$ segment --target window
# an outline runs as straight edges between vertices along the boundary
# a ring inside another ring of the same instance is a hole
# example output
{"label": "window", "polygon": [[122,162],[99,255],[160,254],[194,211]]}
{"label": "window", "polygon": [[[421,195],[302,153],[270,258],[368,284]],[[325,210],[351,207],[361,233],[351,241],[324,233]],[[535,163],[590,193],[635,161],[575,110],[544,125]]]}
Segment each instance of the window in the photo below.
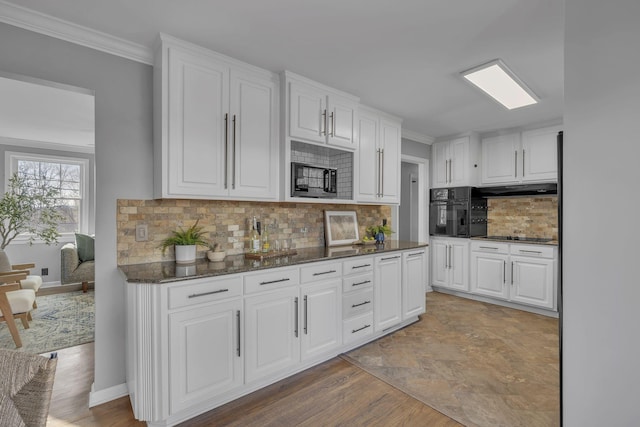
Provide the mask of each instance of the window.
{"label": "window", "polygon": [[87,189],[88,185],[87,178],[88,160],[76,158],[20,153],[7,153],[8,173],[6,177],[6,182],[15,172],[26,178],[27,182],[37,186],[45,185],[56,189],[58,193],[57,209],[64,219],[59,223],[58,230],[61,234],[79,232],[86,232],[88,228],[88,198]]}

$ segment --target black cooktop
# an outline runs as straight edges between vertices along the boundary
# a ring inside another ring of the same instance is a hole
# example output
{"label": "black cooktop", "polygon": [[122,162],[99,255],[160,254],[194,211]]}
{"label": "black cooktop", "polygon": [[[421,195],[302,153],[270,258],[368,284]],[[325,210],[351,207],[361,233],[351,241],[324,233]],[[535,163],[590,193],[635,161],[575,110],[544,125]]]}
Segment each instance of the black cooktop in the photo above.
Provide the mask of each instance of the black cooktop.
{"label": "black cooktop", "polygon": [[533,242],[542,243],[549,242],[553,240],[552,238],[535,238],[531,237],[509,236],[484,236],[481,238],[485,238],[489,240],[501,240],[516,241]]}

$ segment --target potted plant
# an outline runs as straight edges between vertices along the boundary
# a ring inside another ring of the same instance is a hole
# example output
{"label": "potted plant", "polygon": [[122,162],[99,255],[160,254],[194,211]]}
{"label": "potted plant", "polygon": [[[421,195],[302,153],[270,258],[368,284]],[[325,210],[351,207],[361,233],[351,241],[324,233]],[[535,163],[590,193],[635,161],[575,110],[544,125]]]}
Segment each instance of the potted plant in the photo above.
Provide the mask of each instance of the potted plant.
{"label": "potted plant", "polygon": [[199,219],[193,225],[185,230],[181,226],[178,231],[172,231],[172,235],[164,239],[161,243],[161,247],[164,255],[166,249],[170,246],[175,246],[175,261],[179,264],[186,264],[195,262],[196,256],[197,246],[208,246],[208,244],[203,237],[204,236],[203,227],[198,226]]}
{"label": "potted plant", "polygon": [[366,229],[367,233],[375,239],[377,243],[384,243],[385,235],[389,235],[393,233],[393,232],[388,224],[381,225],[371,226]]}
{"label": "potted plant", "polygon": [[23,233],[27,235],[29,244],[32,244],[38,238],[48,245],[57,242],[60,235],[57,228],[62,216],[58,209],[58,190],[42,184],[46,180],[42,179],[35,183],[28,181],[26,177],[19,175],[15,173],[9,180],[7,190],[0,200],[0,251],[4,250],[18,235]]}
{"label": "potted plant", "polygon": [[207,253],[207,258],[211,261],[216,262],[221,261],[225,258],[226,254],[226,252],[222,249],[218,243],[213,243],[209,245],[209,250]]}

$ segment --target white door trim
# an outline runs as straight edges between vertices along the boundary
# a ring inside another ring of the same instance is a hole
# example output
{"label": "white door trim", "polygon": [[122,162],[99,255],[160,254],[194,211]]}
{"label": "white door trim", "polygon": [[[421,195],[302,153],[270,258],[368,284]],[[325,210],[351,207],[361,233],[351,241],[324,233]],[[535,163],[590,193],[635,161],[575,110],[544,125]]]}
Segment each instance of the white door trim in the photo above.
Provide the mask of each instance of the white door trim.
{"label": "white door trim", "polygon": [[[414,156],[402,154],[400,161],[418,165],[418,234],[420,242],[428,242],[428,232],[429,226],[428,222],[429,182],[429,159],[422,158]],[[392,206],[392,230],[399,230],[399,224],[398,220],[399,212],[399,204]]]}

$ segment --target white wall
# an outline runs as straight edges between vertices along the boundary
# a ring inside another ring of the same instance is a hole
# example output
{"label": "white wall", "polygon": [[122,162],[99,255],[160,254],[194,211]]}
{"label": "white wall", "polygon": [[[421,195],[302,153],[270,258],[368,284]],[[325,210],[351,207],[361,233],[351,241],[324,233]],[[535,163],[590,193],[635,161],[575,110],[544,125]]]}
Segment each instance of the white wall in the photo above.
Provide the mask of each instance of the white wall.
{"label": "white wall", "polygon": [[566,0],[564,198],[564,265],[563,376],[564,425],[569,427],[602,426],[640,426],[640,262],[638,217],[640,212],[640,127],[640,84],[638,78],[640,62],[640,2],[636,0]]}
{"label": "white wall", "polygon": [[152,67],[0,23],[0,71],[19,74],[95,90],[96,138],[96,329],[94,391],[100,391],[125,382],[125,307],[123,283],[117,271],[116,256],[116,199],[151,199],[152,193]]}

